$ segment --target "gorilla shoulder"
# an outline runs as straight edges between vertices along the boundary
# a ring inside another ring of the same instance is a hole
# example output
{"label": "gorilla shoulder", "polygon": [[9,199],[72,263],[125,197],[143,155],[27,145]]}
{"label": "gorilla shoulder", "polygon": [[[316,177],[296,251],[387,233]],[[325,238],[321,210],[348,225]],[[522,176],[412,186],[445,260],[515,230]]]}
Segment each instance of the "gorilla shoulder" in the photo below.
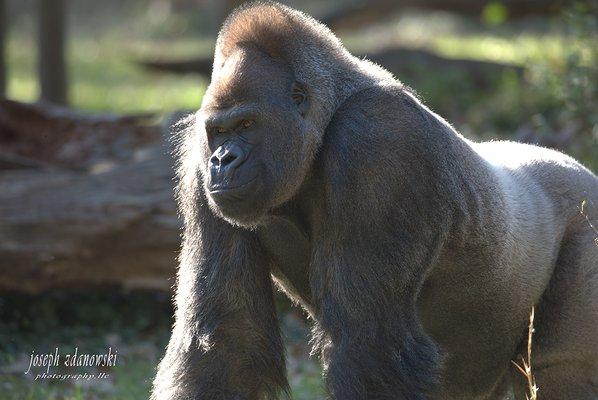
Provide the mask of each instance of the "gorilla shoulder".
{"label": "gorilla shoulder", "polygon": [[571,157],[558,151],[551,149],[534,145],[510,141],[489,141],[475,144],[476,149],[487,161],[493,165],[512,169],[523,168],[527,165],[537,164],[539,163],[549,167],[552,165],[556,168],[566,168],[576,170],[588,170]]}
{"label": "gorilla shoulder", "polygon": [[[338,168],[343,174],[354,170],[357,175],[370,167],[380,167],[377,175],[395,174],[400,168],[409,166],[406,157],[400,158],[396,157],[396,152],[424,157],[430,154],[428,146],[436,146],[427,138],[433,136],[436,143],[442,143],[450,132],[442,125],[442,121],[436,118],[424,108],[422,104],[399,81],[372,85],[357,92],[345,101],[335,112],[325,132],[320,158],[329,162],[332,169]],[[367,177],[375,179],[376,175]]]}
{"label": "gorilla shoulder", "polygon": [[[575,191],[581,188],[593,193],[597,192],[595,175],[580,163],[571,157],[556,150],[528,144],[508,141],[493,141],[473,144],[474,148],[495,170],[509,172],[512,176],[517,175],[529,178],[548,191],[560,196],[571,190]],[[582,198],[576,193],[576,199]]]}

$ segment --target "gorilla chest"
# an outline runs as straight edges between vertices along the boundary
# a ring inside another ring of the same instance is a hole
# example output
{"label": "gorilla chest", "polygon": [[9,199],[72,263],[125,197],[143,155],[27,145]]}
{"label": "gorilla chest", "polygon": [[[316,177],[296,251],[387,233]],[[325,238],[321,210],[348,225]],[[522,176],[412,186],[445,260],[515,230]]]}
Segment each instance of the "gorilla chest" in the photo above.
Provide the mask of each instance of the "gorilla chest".
{"label": "gorilla chest", "polygon": [[302,303],[308,309],[311,301],[309,281],[309,267],[311,247],[308,239],[298,224],[286,218],[274,217],[267,225],[259,229],[258,235],[262,245],[272,261],[272,274],[276,281],[291,298]]}

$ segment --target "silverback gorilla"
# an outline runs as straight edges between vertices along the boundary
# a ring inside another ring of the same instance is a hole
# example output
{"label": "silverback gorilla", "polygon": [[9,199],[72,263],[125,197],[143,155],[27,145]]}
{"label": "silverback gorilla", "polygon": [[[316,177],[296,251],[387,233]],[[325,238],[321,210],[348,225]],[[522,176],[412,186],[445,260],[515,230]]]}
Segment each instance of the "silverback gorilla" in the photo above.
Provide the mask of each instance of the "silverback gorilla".
{"label": "silverback gorilla", "polygon": [[[273,281],[306,309],[314,322],[313,349],[322,359],[329,397],[336,400],[389,399],[500,399],[511,393],[524,400],[524,383],[511,364],[525,346],[529,311],[536,304],[536,332],[534,336],[534,371],[541,399],[598,399],[598,250],[589,221],[598,219],[598,178],[576,161],[556,151],[512,142],[473,143],[457,133],[448,123],[421,104],[408,89],[381,67],[351,56],[329,29],[302,13],[275,3],[253,3],[234,12],[226,21],[218,37],[211,83],[192,127],[182,134],[178,196],[185,225],[176,296],[176,320],[167,352],[158,369],[151,398],[156,400],[185,399],[252,400],[273,399],[288,396],[284,351],[273,301]],[[579,205],[586,200],[583,216]]]}

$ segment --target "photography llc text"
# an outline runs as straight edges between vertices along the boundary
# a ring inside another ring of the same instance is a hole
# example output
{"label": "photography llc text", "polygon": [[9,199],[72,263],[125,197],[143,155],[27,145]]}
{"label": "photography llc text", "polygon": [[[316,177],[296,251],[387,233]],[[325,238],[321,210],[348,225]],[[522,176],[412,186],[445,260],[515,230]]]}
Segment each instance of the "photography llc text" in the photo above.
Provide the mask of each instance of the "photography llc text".
{"label": "photography llc text", "polygon": [[[80,380],[105,379],[110,377],[109,373],[105,372],[65,372],[69,369],[85,367],[90,368],[98,367],[103,368],[116,367],[118,351],[109,347],[106,352],[97,354],[79,353],[79,349],[77,346],[72,353],[61,354],[57,346],[52,353],[41,353],[31,352],[28,369],[23,373],[26,375],[35,374],[34,380],[43,379],[55,379],[64,380],[69,379]],[[61,368],[62,372],[51,371],[52,368]],[[37,372],[36,369],[42,369]]]}

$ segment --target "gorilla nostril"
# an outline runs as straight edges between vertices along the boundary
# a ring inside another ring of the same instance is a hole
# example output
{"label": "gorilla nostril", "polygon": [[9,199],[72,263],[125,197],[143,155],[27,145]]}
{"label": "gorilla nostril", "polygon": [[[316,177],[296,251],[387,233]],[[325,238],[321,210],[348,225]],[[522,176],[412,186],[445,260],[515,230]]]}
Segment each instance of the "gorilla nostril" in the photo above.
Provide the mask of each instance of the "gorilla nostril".
{"label": "gorilla nostril", "polygon": [[216,155],[212,155],[209,160],[210,165],[215,166],[220,166],[220,160],[218,156]]}
{"label": "gorilla nostril", "polygon": [[223,167],[228,165],[232,163],[238,158],[238,156],[229,152],[228,152],[224,154],[224,156],[219,159],[220,165],[221,166]]}

